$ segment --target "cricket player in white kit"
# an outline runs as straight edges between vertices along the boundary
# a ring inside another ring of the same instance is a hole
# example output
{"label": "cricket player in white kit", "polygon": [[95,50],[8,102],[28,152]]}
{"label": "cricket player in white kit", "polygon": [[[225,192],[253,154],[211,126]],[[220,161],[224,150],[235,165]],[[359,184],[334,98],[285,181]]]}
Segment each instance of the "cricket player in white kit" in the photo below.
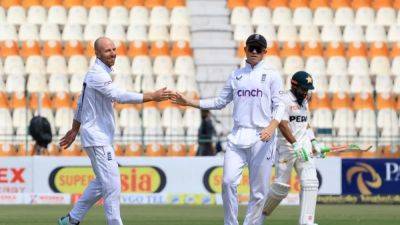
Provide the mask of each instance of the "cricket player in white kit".
{"label": "cricket player in white kit", "polygon": [[[307,95],[308,91],[314,89],[312,76],[302,70],[293,75],[291,82],[291,90],[284,93],[283,98],[285,105],[285,112],[279,127],[281,134],[278,143],[277,153],[275,167],[276,165],[276,180],[272,185],[262,213],[268,217],[278,205],[288,194],[290,187],[289,185],[292,169],[295,168],[301,180],[301,186],[300,201],[301,209],[299,221],[299,225],[314,225],[314,219],[318,188],[319,184],[318,182],[315,164],[312,151],[313,146],[317,153],[321,153],[322,147],[316,140],[313,132],[309,125],[309,115]],[[258,223],[262,224],[264,218]]]}
{"label": "cricket player in white kit", "polygon": [[114,64],[116,56],[116,47],[110,39],[102,37],[96,40],[94,46],[97,59],[84,78],[83,90],[78,102],[78,106],[74,118],[72,128],[61,140],[60,145],[66,149],[72,144],[80,129],[82,146],[91,160],[92,167],[96,177],[88,186],[81,197],[67,216],[60,218],[58,222],[59,225],[76,225],[80,223],[90,208],[103,196],[104,202],[104,208],[106,219],[108,225],[123,225],[120,215],[120,193],[121,189],[120,176],[113,148],[114,130],[115,126],[113,106],[113,102],[124,103],[141,103],[149,101],[160,101],[168,99],[171,93],[164,88],[157,91],[143,94],[128,92],[121,90],[114,85],[110,76],[111,68]]}
{"label": "cricket player in white kit", "polygon": [[247,165],[249,169],[250,198],[245,219],[243,225],[254,225],[260,218],[268,190],[270,173],[273,162],[274,151],[276,147],[276,129],[284,113],[284,105],[281,99],[283,85],[280,73],[267,65],[262,60],[266,51],[267,43],[264,37],[258,34],[254,34],[248,37],[245,48],[246,56],[246,66],[235,70],[230,76],[218,97],[209,99],[199,100],[190,99],[178,93],[171,97],[173,103],[205,109],[221,109],[233,100],[234,106],[233,114],[234,126],[232,131],[228,138],[227,148],[224,159],[222,194],[224,211],[224,225],[238,225],[238,208],[237,187],[241,180],[243,169]]}

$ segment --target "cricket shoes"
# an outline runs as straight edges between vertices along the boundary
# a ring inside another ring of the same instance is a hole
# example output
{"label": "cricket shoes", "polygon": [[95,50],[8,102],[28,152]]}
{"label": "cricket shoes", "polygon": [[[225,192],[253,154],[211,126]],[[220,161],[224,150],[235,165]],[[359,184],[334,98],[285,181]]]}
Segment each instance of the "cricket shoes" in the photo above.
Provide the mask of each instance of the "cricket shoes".
{"label": "cricket shoes", "polygon": [[79,225],[80,222],[78,221],[74,222],[70,221],[74,219],[71,219],[70,215],[69,214],[65,216],[60,218],[58,221],[58,225]]}

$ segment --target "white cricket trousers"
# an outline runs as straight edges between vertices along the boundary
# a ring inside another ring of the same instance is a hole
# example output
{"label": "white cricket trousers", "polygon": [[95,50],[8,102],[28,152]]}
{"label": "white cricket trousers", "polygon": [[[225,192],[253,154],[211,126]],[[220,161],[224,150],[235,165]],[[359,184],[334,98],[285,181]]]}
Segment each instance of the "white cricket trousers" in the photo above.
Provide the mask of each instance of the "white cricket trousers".
{"label": "white cricket trousers", "polygon": [[228,141],[227,150],[224,157],[224,165],[223,176],[222,195],[224,211],[224,225],[238,225],[238,203],[237,188],[242,178],[242,171],[247,164],[249,171],[250,198],[245,219],[243,225],[255,225],[258,220],[260,219],[268,191],[269,186],[270,174],[273,163],[273,156],[276,146],[276,138],[275,136],[267,142],[258,141],[250,148],[239,148]]}
{"label": "white cricket trousers", "polygon": [[92,180],[78,201],[70,212],[70,216],[75,219],[81,221],[92,206],[102,197],[104,201],[104,209],[107,222],[108,225],[123,225],[120,215],[120,198],[121,188],[120,175],[117,163],[115,159],[114,149],[110,146],[94,146],[84,148],[91,161],[92,167],[95,174],[96,178]]}

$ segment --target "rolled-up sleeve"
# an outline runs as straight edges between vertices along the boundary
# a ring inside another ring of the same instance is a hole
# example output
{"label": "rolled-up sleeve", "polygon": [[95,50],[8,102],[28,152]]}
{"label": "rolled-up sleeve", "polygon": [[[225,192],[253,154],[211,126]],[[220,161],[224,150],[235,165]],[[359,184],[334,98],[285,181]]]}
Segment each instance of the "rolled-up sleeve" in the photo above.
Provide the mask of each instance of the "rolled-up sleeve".
{"label": "rolled-up sleeve", "polygon": [[200,100],[199,105],[201,109],[221,109],[223,108],[233,100],[233,92],[232,81],[231,83],[232,76],[230,76],[222,90],[220,92],[218,96],[218,97],[208,99],[204,99]]}
{"label": "rolled-up sleeve", "polygon": [[106,75],[108,76],[108,74],[100,74],[100,75],[93,77],[92,81],[91,82],[91,86],[105,96],[111,99],[112,101],[124,104],[125,103],[142,103],[143,101],[143,94],[139,93],[129,92],[124,90],[120,90],[111,80],[104,76]]}
{"label": "rolled-up sleeve", "polygon": [[272,81],[271,86],[271,90],[272,110],[272,118],[278,121],[279,122],[281,121],[285,114],[285,105],[283,101],[283,84],[282,79],[279,73],[275,71]]}

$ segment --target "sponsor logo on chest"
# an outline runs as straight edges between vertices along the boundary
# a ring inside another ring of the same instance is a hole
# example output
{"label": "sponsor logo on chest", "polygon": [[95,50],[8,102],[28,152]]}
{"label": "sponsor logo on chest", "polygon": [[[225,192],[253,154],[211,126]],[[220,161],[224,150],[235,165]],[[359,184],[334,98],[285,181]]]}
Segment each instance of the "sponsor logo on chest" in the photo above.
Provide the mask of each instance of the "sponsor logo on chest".
{"label": "sponsor logo on chest", "polygon": [[236,75],[237,85],[236,95],[239,97],[263,97],[263,90],[262,86],[266,85],[264,83],[266,78],[266,74],[262,74],[260,80],[260,76],[253,76],[256,74],[241,74],[237,76]]}
{"label": "sponsor logo on chest", "polygon": [[237,90],[237,96],[240,97],[262,97],[263,95],[263,94],[262,90],[261,90],[257,88],[258,89],[241,89]]}

